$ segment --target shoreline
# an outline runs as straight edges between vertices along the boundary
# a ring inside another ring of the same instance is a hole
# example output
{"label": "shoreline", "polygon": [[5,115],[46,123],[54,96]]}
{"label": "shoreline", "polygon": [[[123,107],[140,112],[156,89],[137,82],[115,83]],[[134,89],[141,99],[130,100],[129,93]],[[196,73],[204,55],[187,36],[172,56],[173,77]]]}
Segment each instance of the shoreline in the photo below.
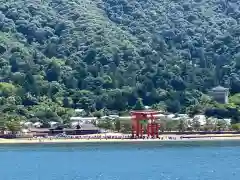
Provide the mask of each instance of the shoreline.
{"label": "shoreline", "polygon": [[[232,135],[219,136],[205,135],[201,135],[189,136],[188,138],[188,135],[182,136],[184,138],[180,138],[179,134],[174,136],[170,135],[169,137],[174,137],[171,139],[121,139],[103,139],[105,138],[99,139],[73,139],[65,138],[67,139],[61,138],[63,139],[51,138],[31,139],[0,139],[0,145],[3,144],[60,144],[64,143],[68,144],[75,143],[125,143],[123,142],[127,143],[134,142],[132,143],[141,142],[189,142],[194,141],[192,142],[201,141],[240,141],[240,136]],[[166,137],[168,136],[163,136]]]}

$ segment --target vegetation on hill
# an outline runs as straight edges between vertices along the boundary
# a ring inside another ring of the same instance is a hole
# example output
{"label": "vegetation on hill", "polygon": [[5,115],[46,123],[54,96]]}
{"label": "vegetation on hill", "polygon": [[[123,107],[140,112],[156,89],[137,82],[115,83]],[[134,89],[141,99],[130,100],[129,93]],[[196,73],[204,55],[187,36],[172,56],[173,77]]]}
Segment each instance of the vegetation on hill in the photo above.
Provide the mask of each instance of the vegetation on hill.
{"label": "vegetation on hill", "polygon": [[[0,123],[17,116],[21,119],[28,119],[45,123],[49,121],[67,121],[74,112],[73,108],[83,108],[89,113],[97,112],[124,111],[132,109],[140,103],[171,112],[185,112],[196,113],[203,112],[208,106],[213,108],[214,104],[205,95],[209,89],[219,84],[229,88],[232,95],[240,92],[240,2],[236,0],[0,0],[0,112]],[[214,111],[209,114],[224,117],[235,113],[234,118],[238,121],[239,96],[235,96],[235,102],[225,107],[214,107],[224,114]]]}

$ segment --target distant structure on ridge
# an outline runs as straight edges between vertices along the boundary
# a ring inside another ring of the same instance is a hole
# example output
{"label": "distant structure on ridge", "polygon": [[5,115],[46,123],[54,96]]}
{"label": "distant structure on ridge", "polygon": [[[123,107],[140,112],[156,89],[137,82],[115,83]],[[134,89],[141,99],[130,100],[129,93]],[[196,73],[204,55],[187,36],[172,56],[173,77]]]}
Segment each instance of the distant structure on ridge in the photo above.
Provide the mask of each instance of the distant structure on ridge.
{"label": "distant structure on ridge", "polygon": [[210,92],[210,94],[216,102],[223,104],[227,104],[228,102],[229,89],[227,88],[225,88],[221,86],[219,86],[212,88],[212,90]]}

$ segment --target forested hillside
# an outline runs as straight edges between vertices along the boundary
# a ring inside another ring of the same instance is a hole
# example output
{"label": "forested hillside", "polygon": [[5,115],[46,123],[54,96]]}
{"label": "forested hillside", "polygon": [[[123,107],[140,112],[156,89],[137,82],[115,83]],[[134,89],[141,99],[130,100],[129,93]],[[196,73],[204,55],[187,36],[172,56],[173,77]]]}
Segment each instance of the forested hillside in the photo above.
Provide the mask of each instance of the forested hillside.
{"label": "forested hillside", "polygon": [[133,108],[141,103],[172,112],[184,112],[194,110],[201,110],[209,100],[202,94],[207,94],[208,90],[219,84],[230,88],[232,96],[240,91],[240,1],[236,0],[0,0],[0,89],[1,119],[10,121],[13,117],[20,119],[29,119],[33,121],[65,121],[74,113],[72,108],[82,108],[90,112],[103,111],[124,111]]}

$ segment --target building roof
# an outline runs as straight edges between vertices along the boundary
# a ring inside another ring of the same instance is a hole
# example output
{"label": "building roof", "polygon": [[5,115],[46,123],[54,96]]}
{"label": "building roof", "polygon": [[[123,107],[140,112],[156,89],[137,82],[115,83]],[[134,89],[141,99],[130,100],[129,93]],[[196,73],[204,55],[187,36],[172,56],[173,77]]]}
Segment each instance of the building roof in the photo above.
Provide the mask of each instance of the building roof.
{"label": "building roof", "polygon": [[77,121],[81,121],[82,119],[82,121],[87,120],[97,120],[97,117],[71,117],[70,120],[75,121],[73,120]]}
{"label": "building roof", "polygon": [[94,130],[98,130],[100,129],[96,127],[94,128],[87,129],[83,128],[79,129],[70,128],[66,128],[62,131],[66,131],[64,132],[69,131],[85,131]]}
{"label": "building roof", "polygon": [[47,128],[30,128],[29,131],[32,132],[41,133],[45,132],[49,132],[51,130]]}
{"label": "building roof", "polygon": [[229,89],[227,88],[225,88],[221,86],[217,86],[211,89],[214,91],[224,91]]}
{"label": "building roof", "polygon": [[80,130],[97,130],[100,129],[92,124],[82,124],[79,126],[81,126]]}
{"label": "building roof", "polygon": [[92,124],[81,124],[80,129],[72,128],[66,128],[62,127],[58,128],[30,128],[29,130],[30,132],[41,133],[47,133],[51,131],[57,132],[60,131],[58,132],[64,131],[68,131],[83,130],[98,130],[100,129]]}

